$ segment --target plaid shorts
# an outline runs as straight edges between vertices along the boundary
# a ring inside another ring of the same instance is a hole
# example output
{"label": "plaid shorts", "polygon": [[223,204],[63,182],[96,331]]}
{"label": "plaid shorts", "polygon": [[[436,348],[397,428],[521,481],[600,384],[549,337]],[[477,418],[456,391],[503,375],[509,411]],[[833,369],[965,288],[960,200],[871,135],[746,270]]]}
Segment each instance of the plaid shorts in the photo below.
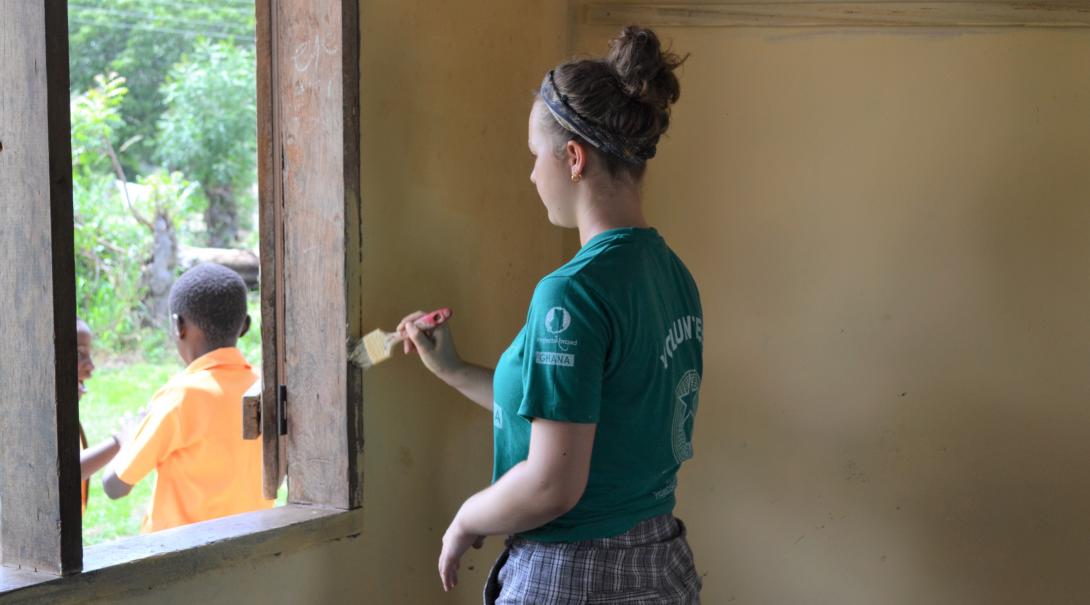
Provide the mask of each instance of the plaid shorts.
{"label": "plaid shorts", "polygon": [[484,591],[484,604],[490,605],[530,604],[534,605],[615,604],[664,604],[689,605],[698,604],[702,582],[694,567],[692,553],[685,537],[685,525],[668,513],[643,521],[626,533],[608,538],[575,542],[554,543],[508,538],[505,549],[491,570]]}

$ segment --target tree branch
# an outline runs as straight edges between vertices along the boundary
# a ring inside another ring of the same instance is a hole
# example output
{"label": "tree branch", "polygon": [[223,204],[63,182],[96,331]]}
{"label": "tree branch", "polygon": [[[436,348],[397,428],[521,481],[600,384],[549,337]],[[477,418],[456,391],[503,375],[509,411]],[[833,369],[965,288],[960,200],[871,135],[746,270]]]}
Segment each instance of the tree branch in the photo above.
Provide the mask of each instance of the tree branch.
{"label": "tree branch", "polygon": [[128,209],[137,222],[143,225],[154,232],[154,227],[152,223],[140,213],[133,205],[129,196],[127,188],[127,179],[124,170],[110,141],[104,140],[104,148],[111,161],[115,172],[122,185],[123,196]]}

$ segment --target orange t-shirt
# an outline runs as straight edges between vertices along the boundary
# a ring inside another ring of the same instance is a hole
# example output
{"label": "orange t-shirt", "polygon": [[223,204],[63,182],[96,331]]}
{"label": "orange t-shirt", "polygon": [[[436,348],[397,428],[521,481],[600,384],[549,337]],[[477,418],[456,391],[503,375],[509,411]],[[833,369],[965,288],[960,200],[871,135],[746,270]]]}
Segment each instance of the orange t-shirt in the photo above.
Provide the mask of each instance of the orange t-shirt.
{"label": "orange t-shirt", "polygon": [[133,486],[154,469],[158,471],[150,509],[142,525],[141,532],[155,531],[229,515],[273,507],[273,501],[264,499],[262,492],[262,445],[260,440],[243,440],[241,397],[258,378],[237,348],[220,348],[195,359],[182,373],[175,376],[152,397],[147,414],[129,443],[122,447],[112,465],[118,477]]}

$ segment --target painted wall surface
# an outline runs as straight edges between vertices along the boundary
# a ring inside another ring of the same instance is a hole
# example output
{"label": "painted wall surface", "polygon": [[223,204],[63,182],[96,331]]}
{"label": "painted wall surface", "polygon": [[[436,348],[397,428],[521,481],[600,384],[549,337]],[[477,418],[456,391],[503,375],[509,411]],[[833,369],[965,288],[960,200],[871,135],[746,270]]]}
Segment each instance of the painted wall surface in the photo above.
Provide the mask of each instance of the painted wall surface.
{"label": "painted wall surface", "polygon": [[[696,431],[696,456],[682,472],[678,514],[688,521],[708,603],[964,604],[1085,602],[1090,596],[1090,476],[1084,471],[1089,458],[1090,248],[1090,32],[984,31],[973,32],[663,29],[677,49],[691,53],[672,127],[649,171],[646,195],[650,218],[696,274],[704,298],[707,367]],[[452,4],[418,1],[363,2],[363,193],[367,291],[361,299],[368,326],[390,327],[407,311],[448,304],[455,309],[454,331],[465,358],[494,361],[520,325],[534,282],[574,251],[572,240],[548,225],[529,181],[524,118],[540,74],[568,49],[565,4],[548,0]],[[488,416],[432,379],[418,364],[399,357],[366,373],[366,466],[364,532],[359,538],[222,570],[130,602],[179,603],[475,603],[498,541],[466,558],[462,588],[443,596],[434,572],[440,537],[461,499],[488,482],[491,449]],[[573,46],[599,52],[615,28],[580,26]]]}
{"label": "painted wall surface", "polygon": [[[1081,603],[1090,600],[1090,472],[1090,276],[1090,31],[868,31],[678,28],[658,31],[680,51],[690,52],[670,133],[649,169],[645,195],[650,218],[692,270],[701,288],[705,311],[706,369],[696,427],[695,458],[682,470],[678,513],[689,525],[706,603],[849,604]],[[580,26],[573,43],[585,52],[601,52],[616,28]]]}
{"label": "painted wall surface", "polygon": [[[567,6],[553,0],[505,2],[438,3],[420,0],[413,2],[367,2],[362,17],[362,86],[364,267],[363,324],[390,329],[408,312],[450,306],[454,311],[451,327],[462,358],[486,365],[494,364],[520,329],[536,280],[564,262],[563,232],[550,225],[529,176],[533,164],[527,146],[527,123],[533,93],[543,74],[565,54],[567,46]],[[482,551],[474,551],[463,560],[459,588],[444,596],[436,573],[441,536],[463,500],[490,482],[492,458],[492,415],[434,378],[417,359],[400,355],[365,374],[365,436],[364,523],[358,580],[372,603],[479,603],[486,574],[503,543],[493,537]]]}

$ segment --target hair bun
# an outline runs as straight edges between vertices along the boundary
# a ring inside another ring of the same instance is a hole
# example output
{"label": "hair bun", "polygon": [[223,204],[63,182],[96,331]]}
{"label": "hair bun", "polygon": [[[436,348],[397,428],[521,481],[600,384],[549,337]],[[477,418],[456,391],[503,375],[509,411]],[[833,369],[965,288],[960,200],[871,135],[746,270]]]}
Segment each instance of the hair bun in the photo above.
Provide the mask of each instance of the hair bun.
{"label": "hair bun", "polygon": [[680,87],[673,70],[683,63],[686,57],[681,57],[668,51],[663,52],[658,37],[652,30],[636,26],[628,26],[616,37],[611,42],[606,61],[613,69],[624,91],[629,97],[651,105],[660,110],[665,110],[680,97]]}

